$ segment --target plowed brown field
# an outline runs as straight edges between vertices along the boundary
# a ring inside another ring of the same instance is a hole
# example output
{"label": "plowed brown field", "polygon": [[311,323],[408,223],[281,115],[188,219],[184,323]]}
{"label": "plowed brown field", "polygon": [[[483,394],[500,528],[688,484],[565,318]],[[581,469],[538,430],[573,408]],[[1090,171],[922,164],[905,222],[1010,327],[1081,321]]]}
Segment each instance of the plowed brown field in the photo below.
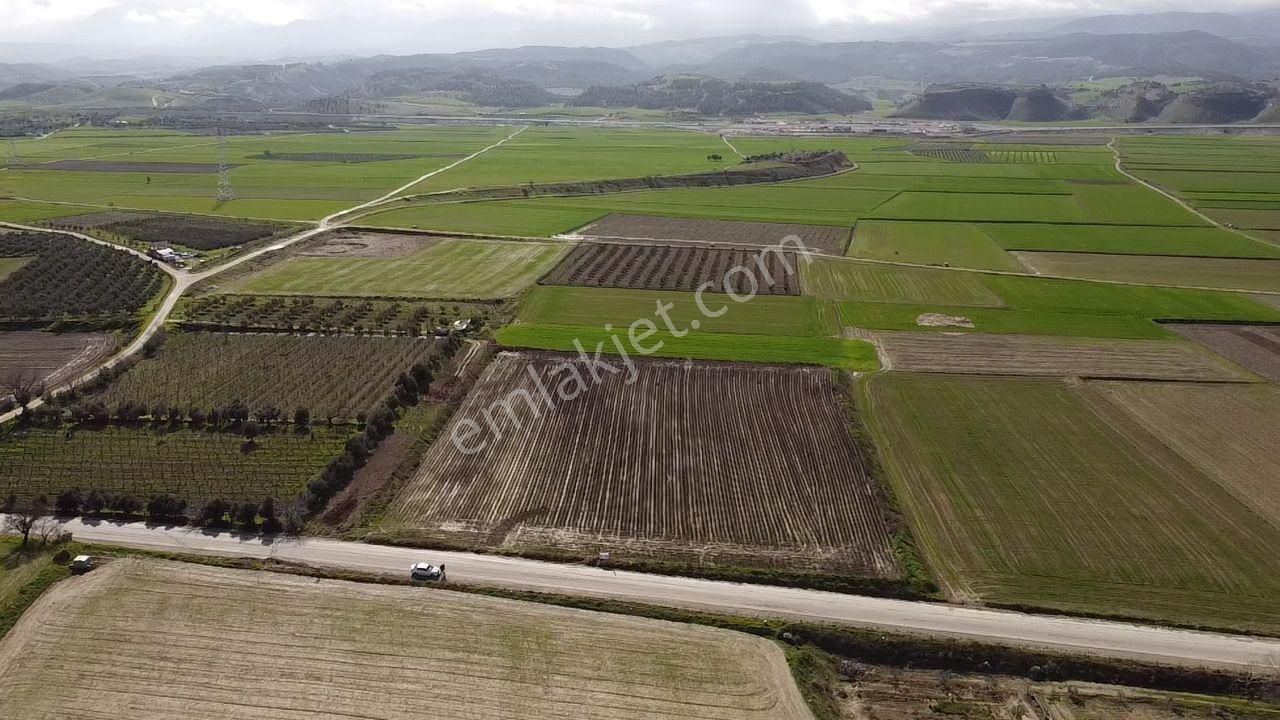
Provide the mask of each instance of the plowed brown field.
{"label": "plowed brown field", "polygon": [[776,245],[789,235],[798,236],[811,251],[842,255],[851,237],[852,227],[678,218],[658,216],[628,215],[611,214],[578,231],[581,236],[596,239],[616,239],[637,241],[650,240],[662,243],[683,242],[755,247]]}
{"label": "plowed brown field", "polygon": [[[624,375],[608,376],[597,386],[581,363],[566,366],[569,355],[505,353],[495,359],[388,513],[391,523],[455,544],[520,549],[610,550],[615,555],[836,571],[886,578],[898,576],[879,487],[862,448],[850,435],[851,418],[830,370],[672,361],[639,362],[637,381],[628,385]],[[570,377],[568,367],[578,368],[591,389],[534,417],[522,400],[514,399],[522,427],[516,427],[496,404],[520,390],[539,398],[535,375],[554,394]],[[485,412],[497,420],[504,436],[483,435],[489,446],[475,454],[463,454],[449,439],[457,424],[471,420],[485,426]]]}
{"label": "plowed brown field", "polygon": [[876,332],[874,337],[897,371],[973,374],[1078,377],[1112,379],[1154,379],[1217,382],[1250,382],[1258,379],[1240,369],[1190,343],[1161,340],[1095,339],[966,333]]}
{"label": "plowed brown field", "polygon": [[[23,377],[40,381],[51,387],[73,380],[96,365],[97,361],[109,355],[116,347],[114,335],[98,333],[65,333],[59,334],[36,331],[0,332],[0,387],[10,377]],[[0,397],[6,393],[0,389]]]}
{"label": "plowed brown field", "polygon": [[1264,377],[1280,383],[1280,326],[1213,325],[1209,324],[1170,324],[1165,326],[1183,336],[1206,347]]}
{"label": "plowed brown field", "polygon": [[[540,280],[540,284],[658,290],[695,291],[709,282],[708,292],[723,293],[727,288],[741,295],[761,294],[800,295],[799,270],[796,253],[762,253],[741,249],[722,249],[602,243],[584,243],[576,247],[546,276]],[[745,268],[748,272],[730,271],[737,267]]]}
{"label": "plowed brown field", "polygon": [[63,581],[39,599],[0,644],[0,704],[5,716],[149,720],[260,720],[267,718],[298,720],[522,718],[532,720],[609,719],[811,720],[779,647],[766,640],[728,631],[419,588],[379,586],[173,563],[120,559],[84,577]]}

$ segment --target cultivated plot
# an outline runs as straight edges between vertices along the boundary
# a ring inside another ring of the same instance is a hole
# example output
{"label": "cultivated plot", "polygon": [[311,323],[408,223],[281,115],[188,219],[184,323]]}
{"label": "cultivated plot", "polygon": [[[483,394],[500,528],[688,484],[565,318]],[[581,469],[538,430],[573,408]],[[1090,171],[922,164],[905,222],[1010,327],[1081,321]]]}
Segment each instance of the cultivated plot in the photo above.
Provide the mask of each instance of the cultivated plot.
{"label": "cultivated plot", "polygon": [[547,275],[540,280],[540,284],[658,290],[692,291],[703,289],[707,292],[723,293],[727,290],[743,296],[756,294],[800,295],[798,256],[791,252],[756,252],[740,249],[717,249],[702,247],[585,243],[577,246]]}
{"label": "cultivated plot", "polygon": [[734,221],[614,214],[597,221],[577,231],[578,235],[594,239],[616,239],[638,241],[707,243],[754,247],[777,245],[790,236],[798,237],[810,251],[842,255],[850,237],[849,227]]}
{"label": "cultivated plot", "polygon": [[[898,577],[884,505],[865,450],[852,438],[846,402],[830,370],[645,360],[636,365],[637,381],[628,385],[625,375],[607,375],[596,385],[589,366],[568,356],[503,353],[491,365],[388,512],[390,523],[439,540],[474,546],[526,550],[554,549],[577,554],[605,550],[621,555],[746,566],[779,565],[795,571],[814,570],[888,578]],[[469,438],[466,422],[488,428]],[[554,394],[550,408],[539,386]]]}
{"label": "cultivated plot", "polygon": [[50,388],[75,379],[95,367],[100,360],[110,355],[118,345],[115,335],[100,333],[52,333],[36,331],[0,331],[0,397],[6,393],[4,382],[10,378],[25,378],[41,383]]}
{"label": "cultivated plot", "polygon": [[1140,424],[1280,530],[1280,455],[1276,451],[1276,434],[1280,424],[1280,388],[1269,384],[1243,385],[1226,387],[1193,383],[1098,382],[1090,384],[1089,389],[1125,410]]}
{"label": "cultivated plot", "polygon": [[232,284],[224,291],[250,294],[305,295],[352,297],[404,297],[450,299],[486,299],[510,297],[527,287],[552,268],[568,245],[561,243],[514,242],[442,239],[414,252],[398,256],[360,256],[292,257]]}
{"label": "cultivated plot", "polygon": [[0,318],[21,321],[45,321],[93,318],[99,320],[113,318],[126,323],[161,290],[164,284],[163,274],[147,261],[125,252],[65,236],[42,233],[0,233],[0,258],[21,258],[26,261],[0,280]]}
{"label": "cultivated plot", "polygon": [[891,373],[869,376],[864,386],[868,418],[890,478],[927,560],[954,599],[1269,632],[1280,630],[1280,609],[1274,600],[1280,590],[1280,531],[1110,403],[1059,380],[906,375]]}
{"label": "cultivated plot", "polygon": [[1280,292],[1280,260],[1103,254],[1072,252],[1015,252],[1016,256],[1026,265],[1045,275],[1086,279],[1130,282],[1148,284]]}
{"label": "cultivated plot", "polygon": [[211,499],[259,502],[268,495],[283,500],[300,496],[307,484],[334,458],[340,455],[350,432],[320,427],[305,435],[283,430],[258,437],[251,444],[241,435],[225,432],[184,429],[109,426],[102,428],[30,428],[13,430],[0,441],[0,498],[13,494],[22,500],[42,496],[52,498],[69,489],[98,490],[105,495],[134,497],[143,502],[152,495],[167,494],[187,500],[192,509]]}
{"label": "cultivated plot", "polygon": [[1004,304],[1000,297],[985,285],[977,274],[936,269],[901,267],[823,258],[816,258],[802,267],[802,285],[805,294],[827,299],[901,303],[935,303],[944,305],[1000,307]]}
{"label": "cultivated plot", "polygon": [[[697,717],[709,720],[808,720],[812,717],[792,679],[782,648],[766,640],[735,632],[441,591],[362,584],[153,561],[118,559],[86,576],[61,582],[36,602],[0,645],[0,705],[50,717],[113,718],[123,717],[252,720],[265,716],[346,720],[354,717],[463,719],[507,716],[534,720]],[[68,683],[60,668],[76,667],[76,683]]]}
{"label": "cultivated plot", "polygon": [[1188,324],[1172,323],[1164,326],[1193,341],[1274,382],[1280,382],[1280,326],[1219,325],[1209,324]]}
{"label": "cultivated plot", "polygon": [[189,407],[207,412],[241,404],[251,415],[272,410],[282,419],[291,418],[296,409],[305,407],[313,418],[347,420],[369,412],[391,393],[397,378],[418,363],[429,363],[440,351],[435,341],[408,337],[372,337],[182,332],[169,337],[155,357],[141,361],[94,397],[112,408],[126,402],[138,403],[159,413],[175,407],[186,413]]}
{"label": "cultivated plot", "polygon": [[906,263],[945,265],[958,267],[1022,272],[1026,269],[1013,257],[1002,249],[980,226],[970,223],[946,223],[861,221],[855,225],[853,239],[848,252],[849,256]]}
{"label": "cultivated plot", "polygon": [[1189,343],[1167,340],[1141,340],[962,333],[878,332],[874,335],[893,369],[912,372],[1105,378],[1122,378],[1222,382],[1251,382],[1259,378]]}

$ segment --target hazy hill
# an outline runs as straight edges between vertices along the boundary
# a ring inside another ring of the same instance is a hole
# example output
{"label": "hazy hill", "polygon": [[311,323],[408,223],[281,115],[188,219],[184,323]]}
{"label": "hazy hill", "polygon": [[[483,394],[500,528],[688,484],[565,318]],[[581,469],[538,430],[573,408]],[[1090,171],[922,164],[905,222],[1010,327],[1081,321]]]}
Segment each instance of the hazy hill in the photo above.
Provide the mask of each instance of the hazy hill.
{"label": "hazy hill", "polygon": [[1024,88],[994,85],[956,84],[952,85],[931,85],[917,98],[893,114],[897,117],[920,119],[941,119],[971,121],[1009,121],[1038,122],[1059,121],[1083,117],[1082,111],[1047,87],[1034,87]]}
{"label": "hazy hill", "polygon": [[622,87],[592,87],[573,100],[574,105],[594,107],[639,107],[649,109],[686,110],[705,115],[748,115],[778,112],[805,113],[851,113],[869,111],[872,105],[863,98],[847,94],[818,83],[794,82],[780,83],[730,82],[713,78],[666,76],[635,85]]}

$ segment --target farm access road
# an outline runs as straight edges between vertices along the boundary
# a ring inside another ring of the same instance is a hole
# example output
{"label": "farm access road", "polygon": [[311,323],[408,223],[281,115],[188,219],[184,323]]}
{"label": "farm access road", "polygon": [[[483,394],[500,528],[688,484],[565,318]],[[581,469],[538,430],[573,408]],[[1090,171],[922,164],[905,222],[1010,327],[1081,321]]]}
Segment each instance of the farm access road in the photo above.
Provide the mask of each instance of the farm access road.
{"label": "farm access road", "polygon": [[[522,126],[500,140],[454,162],[421,175],[377,198],[334,213],[321,219],[311,228],[279,240],[268,246],[237,256],[222,264],[198,273],[193,273],[158,262],[153,263],[171,277],[172,287],[152,314],[143,330],[126,347],[97,367],[68,383],[75,386],[90,382],[102,369],[109,369],[141,351],[149,339],[162,329],[179,300],[191,286],[210,277],[254,259],[268,252],[274,252],[345,224],[344,217],[387,202],[421,182],[461,165],[510,141],[526,130],[528,126]],[[0,227],[33,232],[60,234],[131,253],[151,263],[153,259],[139,251],[104,241],[83,233],[0,221]],[[6,413],[0,413],[0,426],[22,413],[18,408]],[[44,404],[43,399],[37,398],[27,405],[34,410]]]}
{"label": "farm access road", "polygon": [[873,628],[938,637],[956,637],[1007,645],[1185,666],[1212,667],[1280,676],[1280,638],[1238,636],[1115,622],[849,595],[819,591],[604,570],[584,565],[560,564],[509,557],[395,547],[315,538],[265,538],[184,528],[161,528],[139,523],[86,522],[76,519],[63,525],[78,541],[165,552],[272,559],[318,567],[404,576],[413,562],[445,563],[452,583],[619,600],[686,609]]}

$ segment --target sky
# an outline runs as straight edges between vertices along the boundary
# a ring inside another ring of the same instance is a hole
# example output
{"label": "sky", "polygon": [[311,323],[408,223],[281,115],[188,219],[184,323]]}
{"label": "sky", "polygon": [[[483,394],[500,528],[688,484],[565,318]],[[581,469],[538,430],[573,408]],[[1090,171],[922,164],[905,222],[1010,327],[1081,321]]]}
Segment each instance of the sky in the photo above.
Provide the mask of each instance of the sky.
{"label": "sky", "polygon": [[[1204,3],[1191,0],[763,0],[0,0],[1,43],[61,43],[123,50],[232,56],[250,53],[274,58],[295,55],[445,52],[536,44],[622,46],[665,40],[750,33],[804,36],[827,41],[893,37],[985,21],[1180,10],[1206,10]],[[1219,0],[1211,10],[1227,12],[1280,7],[1280,0]]]}

